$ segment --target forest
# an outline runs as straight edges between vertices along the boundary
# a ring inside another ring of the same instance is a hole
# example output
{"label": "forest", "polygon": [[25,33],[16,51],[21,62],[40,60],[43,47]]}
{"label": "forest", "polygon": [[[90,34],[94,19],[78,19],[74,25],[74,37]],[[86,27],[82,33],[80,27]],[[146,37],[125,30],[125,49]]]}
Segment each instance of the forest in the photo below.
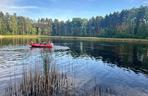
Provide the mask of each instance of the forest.
{"label": "forest", "polygon": [[17,16],[15,12],[12,16],[8,13],[6,13],[0,12],[0,34],[3,35],[31,35],[29,34],[36,35],[41,35],[60,36],[76,36],[95,37],[100,37],[119,38],[148,38],[148,6],[142,6],[138,8],[134,8],[127,10],[122,10],[121,12],[117,12],[111,13],[103,17],[104,16],[99,16],[93,17],[89,19],[76,17],[71,20],[63,21],[57,20],[59,19],[53,19],[55,20],[48,18],[41,18],[37,20],[33,20],[29,18],[21,16]]}

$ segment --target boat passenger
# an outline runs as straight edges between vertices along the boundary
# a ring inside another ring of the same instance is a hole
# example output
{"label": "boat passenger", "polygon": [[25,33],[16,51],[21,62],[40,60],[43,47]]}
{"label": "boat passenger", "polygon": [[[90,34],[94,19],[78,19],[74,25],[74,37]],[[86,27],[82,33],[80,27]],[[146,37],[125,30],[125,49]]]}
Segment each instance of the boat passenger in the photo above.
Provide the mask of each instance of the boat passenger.
{"label": "boat passenger", "polygon": [[31,45],[32,44],[35,42],[31,41]]}

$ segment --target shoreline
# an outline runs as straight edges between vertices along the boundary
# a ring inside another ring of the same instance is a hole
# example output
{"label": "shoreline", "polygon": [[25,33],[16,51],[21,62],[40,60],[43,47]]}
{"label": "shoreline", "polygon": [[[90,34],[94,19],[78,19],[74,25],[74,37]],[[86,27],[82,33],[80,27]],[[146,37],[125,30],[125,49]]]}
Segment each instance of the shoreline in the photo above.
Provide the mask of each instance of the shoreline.
{"label": "shoreline", "polygon": [[144,44],[148,44],[148,39],[142,39],[128,38],[110,38],[96,37],[82,37],[68,36],[52,36],[38,35],[0,35],[0,39],[7,38],[44,38],[57,39],[62,40],[60,39],[69,40],[75,40],[86,41],[90,41],[105,42],[120,43],[133,43]]}
{"label": "shoreline", "polygon": [[36,35],[0,35],[0,39],[3,38],[38,38],[40,36]]}
{"label": "shoreline", "polygon": [[96,37],[81,37],[67,36],[39,36],[42,38],[47,38],[48,37],[52,39],[60,39],[58,40],[62,39],[67,40],[72,40],[87,41],[91,41],[102,42],[117,43],[128,43],[132,44],[130,43],[137,44],[148,44],[148,39],[142,39],[128,38],[110,38]]}

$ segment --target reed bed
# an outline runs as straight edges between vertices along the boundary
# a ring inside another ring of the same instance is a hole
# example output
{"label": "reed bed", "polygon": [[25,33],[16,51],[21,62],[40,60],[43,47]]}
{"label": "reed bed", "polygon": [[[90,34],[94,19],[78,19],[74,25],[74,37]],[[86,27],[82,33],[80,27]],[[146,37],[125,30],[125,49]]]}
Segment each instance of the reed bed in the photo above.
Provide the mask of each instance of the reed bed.
{"label": "reed bed", "polygon": [[[66,73],[62,72],[58,69],[56,64],[52,62],[51,54],[50,56],[49,54],[49,50],[47,53],[47,50],[43,50],[41,53],[43,61],[43,69],[41,72],[39,67],[35,67],[35,70],[30,69],[26,71],[23,72],[22,77],[20,80],[16,80],[15,82],[11,81],[8,87],[5,91],[5,96],[116,96],[115,93],[115,92],[108,88],[104,88],[99,86],[100,85],[95,85],[95,80],[92,84],[92,82],[88,82],[82,86],[80,87],[76,87],[75,85],[74,78],[68,76]],[[91,87],[89,86],[93,84],[96,86],[92,87]]]}

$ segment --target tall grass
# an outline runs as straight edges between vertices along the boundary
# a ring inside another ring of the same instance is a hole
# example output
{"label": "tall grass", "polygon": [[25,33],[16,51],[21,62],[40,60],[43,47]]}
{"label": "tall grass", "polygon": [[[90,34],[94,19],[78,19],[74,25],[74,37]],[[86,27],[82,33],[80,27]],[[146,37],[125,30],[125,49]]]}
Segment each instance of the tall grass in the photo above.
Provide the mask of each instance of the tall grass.
{"label": "tall grass", "polygon": [[96,86],[92,88],[88,86],[96,83],[94,82],[88,82],[79,88],[79,87],[74,86],[76,82],[72,82],[74,81],[74,78],[69,77],[66,73],[62,72],[60,72],[56,64],[52,62],[52,58],[50,52],[47,50],[43,50],[41,53],[41,54],[43,61],[43,69],[42,71],[38,71],[41,69],[39,67],[35,67],[35,70],[30,69],[26,71],[23,72],[21,82],[13,83],[13,81],[10,83],[8,88],[6,88],[5,92],[5,96],[115,96],[115,91],[114,93],[111,89],[107,88],[100,87],[99,85],[94,85]]}

